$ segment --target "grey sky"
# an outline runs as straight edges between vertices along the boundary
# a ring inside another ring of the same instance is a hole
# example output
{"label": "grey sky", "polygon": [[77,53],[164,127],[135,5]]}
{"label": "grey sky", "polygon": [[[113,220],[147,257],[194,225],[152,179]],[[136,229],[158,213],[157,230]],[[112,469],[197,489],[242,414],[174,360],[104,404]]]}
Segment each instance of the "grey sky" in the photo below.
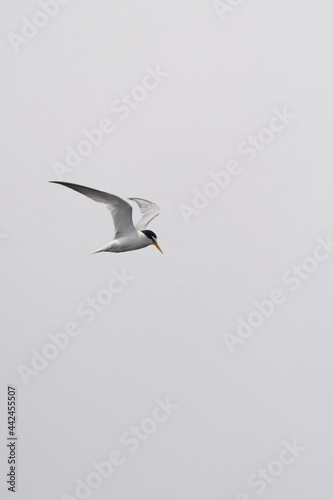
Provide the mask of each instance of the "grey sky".
{"label": "grey sky", "polygon": [[[1,430],[6,438],[6,385],[16,385],[18,395],[17,500],[76,498],[77,477],[84,481],[116,449],[122,454],[112,474],[86,496],[93,499],[252,500],[260,496],[268,500],[304,500],[333,495],[330,474],[333,439],[331,381],[333,251],[328,240],[333,234],[331,146],[332,88],[331,2],[247,0],[221,14],[222,5],[209,0],[71,1],[54,9],[51,20],[37,1],[2,2],[0,21],[2,40],[1,110],[2,164],[0,235],[2,361]],[[66,167],[61,179],[128,197],[143,197],[160,205],[161,215],[148,226],[158,235],[164,256],[152,247],[123,254],[87,255],[112,240],[113,224],[105,208],[74,192],[46,181],[59,179],[59,163]],[[40,355],[53,338],[62,338],[63,348],[49,348],[51,359],[32,368],[35,349]],[[6,484],[7,452],[4,439],[1,452],[1,498],[12,498]],[[30,40],[15,38],[27,24],[22,18],[44,24]],[[78,145],[107,119],[112,131],[94,135],[96,144]],[[253,303],[267,301],[279,289],[281,303],[268,306],[267,318]],[[247,321],[252,312],[260,325],[245,327],[244,338],[236,333],[241,320]],[[259,477],[258,469],[270,466],[270,481]],[[75,149],[77,166],[66,163],[66,154]],[[287,450],[295,440],[302,450],[297,457]],[[140,424],[145,430],[142,440],[132,434]],[[35,371],[23,377],[21,365]],[[228,343],[226,333],[233,335],[234,349]],[[132,446],[123,442],[131,434]]]}

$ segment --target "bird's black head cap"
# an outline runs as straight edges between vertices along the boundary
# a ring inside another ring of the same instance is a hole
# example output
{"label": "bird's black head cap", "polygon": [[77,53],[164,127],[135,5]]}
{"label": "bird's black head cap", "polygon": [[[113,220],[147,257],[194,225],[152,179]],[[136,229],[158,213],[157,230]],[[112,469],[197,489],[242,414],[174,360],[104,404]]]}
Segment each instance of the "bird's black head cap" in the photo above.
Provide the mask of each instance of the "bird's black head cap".
{"label": "bird's black head cap", "polygon": [[157,236],[153,231],[149,230],[142,230],[141,232],[145,234],[149,239],[153,240],[153,241],[157,239]]}

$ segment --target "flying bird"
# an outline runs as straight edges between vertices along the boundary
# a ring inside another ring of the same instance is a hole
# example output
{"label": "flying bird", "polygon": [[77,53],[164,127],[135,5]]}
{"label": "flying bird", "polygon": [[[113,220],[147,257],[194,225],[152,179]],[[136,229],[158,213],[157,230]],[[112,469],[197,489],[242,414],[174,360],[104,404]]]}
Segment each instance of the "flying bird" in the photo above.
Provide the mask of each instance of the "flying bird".
{"label": "flying bird", "polygon": [[161,253],[163,253],[157,242],[157,235],[152,231],[146,229],[148,225],[160,212],[159,208],[156,204],[141,198],[128,198],[137,203],[142,215],[141,219],[134,225],[132,219],[132,207],[128,202],[117,196],[112,194],[87,187],[71,183],[58,181],[49,181],[52,183],[59,184],[74,190],[98,202],[105,204],[113,219],[115,230],[114,238],[110,243],[93,253],[108,252],[125,252],[144,248],[150,245],[154,245]]}

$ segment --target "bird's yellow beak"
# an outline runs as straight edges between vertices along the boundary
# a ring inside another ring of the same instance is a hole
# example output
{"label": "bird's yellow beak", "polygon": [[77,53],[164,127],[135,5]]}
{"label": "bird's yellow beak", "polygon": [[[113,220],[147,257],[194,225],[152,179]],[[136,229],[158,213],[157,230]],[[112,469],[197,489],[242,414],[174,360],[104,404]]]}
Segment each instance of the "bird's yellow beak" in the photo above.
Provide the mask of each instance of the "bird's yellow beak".
{"label": "bird's yellow beak", "polygon": [[156,241],[153,241],[154,246],[163,254],[163,251],[162,250]]}

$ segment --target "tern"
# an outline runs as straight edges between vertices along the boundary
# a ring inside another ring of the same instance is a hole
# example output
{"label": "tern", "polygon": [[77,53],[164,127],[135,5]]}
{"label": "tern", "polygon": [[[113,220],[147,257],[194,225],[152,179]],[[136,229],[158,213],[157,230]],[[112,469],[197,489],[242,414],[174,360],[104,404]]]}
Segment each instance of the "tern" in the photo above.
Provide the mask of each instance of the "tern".
{"label": "tern", "polygon": [[93,253],[108,252],[113,252],[118,253],[141,249],[153,244],[161,253],[164,253],[157,242],[157,235],[152,231],[146,229],[148,225],[160,212],[159,208],[156,204],[141,198],[128,198],[137,203],[143,217],[134,225],[132,219],[132,207],[128,202],[113,194],[97,190],[84,186],[66,182],[56,181],[49,181],[52,183],[59,184],[74,190],[90,198],[95,201],[105,204],[113,219],[115,231],[114,239],[110,243]]}

